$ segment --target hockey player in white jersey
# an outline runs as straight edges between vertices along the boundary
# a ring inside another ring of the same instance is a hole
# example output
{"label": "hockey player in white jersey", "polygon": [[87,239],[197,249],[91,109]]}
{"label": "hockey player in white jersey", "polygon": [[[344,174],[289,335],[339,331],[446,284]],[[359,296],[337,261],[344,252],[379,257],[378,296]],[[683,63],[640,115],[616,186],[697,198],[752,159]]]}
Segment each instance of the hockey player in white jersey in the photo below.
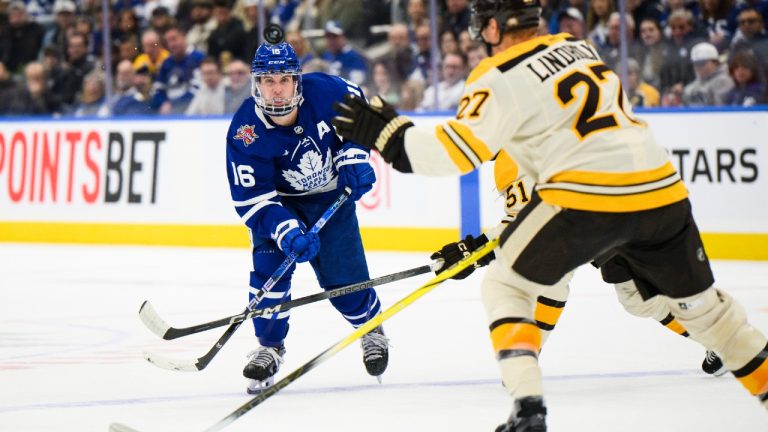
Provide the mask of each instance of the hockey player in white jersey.
{"label": "hockey player in white jersey", "polygon": [[658,290],[679,322],[707,348],[716,352],[745,388],[768,408],[768,338],[749,323],[742,307],[726,293],[713,287],[714,280],[691,210],[686,189],[663,147],[657,144],[645,123],[636,118],[616,76],[602,61],[590,45],[567,34],[536,36],[540,7],[538,0],[473,0],[470,32],[490,45],[493,55],[479,64],[470,74],[456,118],[432,129],[418,128],[379,98],[372,98],[370,105],[360,98],[346,97],[333,122],[341,136],[377,150],[397,170],[435,176],[458,175],[472,171],[504,149],[536,183],[536,191],[527,207],[502,232],[496,257],[485,274],[481,295],[490,321],[491,337],[505,386],[514,400],[511,417],[496,431],[546,432],[546,416],[541,373],[537,359],[542,336],[532,317],[536,296],[579,266],[612,251],[626,261],[633,275],[649,282],[647,287]]}
{"label": "hockey player in white jersey", "polygon": [[[485,244],[489,239],[496,238],[510,222],[514,221],[517,215],[530,200],[534,189],[534,184],[530,177],[521,173],[513,160],[503,150],[498,153],[493,161],[494,167],[494,181],[496,190],[504,199],[504,216],[498,225],[477,236],[468,235],[460,241],[447,244],[438,251],[431,255],[430,259],[444,259],[445,265],[435,272],[440,273],[470,254],[475,249]],[[604,257],[598,257],[591,265],[600,268],[604,281],[613,284],[619,301],[628,313],[641,318],[652,318],[669,330],[683,337],[690,337],[689,333],[673,316],[667,303],[662,297],[652,294],[658,290],[637,288],[646,282],[633,279],[625,260],[610,253]],[[548,286],[537,296],[534,313],[534,319],[541,332],[541,345],[543,346],[558,322],[570,294],[569,283],[572,276],[572,272],[553,285]],[[704,372],[711,375],[720,376],[727,372],[719,356],[711,351],[707,351],[701,366]],[[492,261],[495,254],[491,253],[451,279],[463,279],[473,273],[475,269],[486,265]]]}

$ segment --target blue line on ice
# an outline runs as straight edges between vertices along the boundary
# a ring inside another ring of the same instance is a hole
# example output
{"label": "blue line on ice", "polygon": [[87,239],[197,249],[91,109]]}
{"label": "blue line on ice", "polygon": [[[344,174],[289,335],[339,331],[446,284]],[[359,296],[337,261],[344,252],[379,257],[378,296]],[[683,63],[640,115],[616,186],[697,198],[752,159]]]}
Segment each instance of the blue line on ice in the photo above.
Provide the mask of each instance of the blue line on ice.
{"label": "blue line on ice", "polygon": [[[73,402],[61,402],[0,407],[0,413],[4,413],[33,410],[61,409],[106,406],[115,406],[185,401],[218,398],[239,398],[244,399],[248,396],[243,392],[166,396],[109,400],[100,400]],[[375,390],[379,391],[426,388],[440,388],[482,386],[491,385],[501,387],[501,378],[453,381],[400,383],[380,385],[374,384],[339,387],[324,387],[283,391],[282,394],[294,395],[339,393]],[[625,379],[670,376],[684,376],[699,375],[704,376],[700,370],[664,370],[660,371],[643,371],[544,376],[545,381],[564,381],[606,379]]]}

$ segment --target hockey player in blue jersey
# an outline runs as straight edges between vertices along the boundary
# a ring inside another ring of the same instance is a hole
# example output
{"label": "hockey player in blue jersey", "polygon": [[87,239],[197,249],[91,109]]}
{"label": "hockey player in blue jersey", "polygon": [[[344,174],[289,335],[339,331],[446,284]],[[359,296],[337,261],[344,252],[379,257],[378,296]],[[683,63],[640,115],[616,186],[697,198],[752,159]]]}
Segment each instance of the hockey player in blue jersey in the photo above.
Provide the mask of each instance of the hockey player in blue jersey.
{"label": "hockey player in blue jersey", "polygon": [[[370,279],[357,221],[355,201],[372,188],[376,178],[369,161],[369,150],[338,137],[331,124],[333,102],[340,101],[350,92],[361,97],[361,88],[337,77],[321,73],[302,74],[297,55],[288,43],[268,38],[257,50],[252,65],[252,98],[245,100],[234,116],[227,134],[227,174],[236,211],[249,229],[252,245],[253,270],[250,274],[250,299],[258,291],[289,253],[297,252],[296,262],[310,262],[321,287],[326,290]],[[282,313],[255,318],[253,322],[260,346],[249,355],[250,359],[242,373],[249,379],[248,393],[255,393],[272,384],[274,376],[283,362],[290,310]],[[332,304],[351,325],[360,326],[379,313],[381,306],[375,290],[367,290],[331,299]],[[386,369],[388,360],[388,340],[379,326],[362,339],[363,360],[369,374],[380,377]],[[267,307],[290,299],[291,276],[294,264],[256,307]],[[345,186],[352,188],[350,198],[316,235],[308,230],[338,196]]]}

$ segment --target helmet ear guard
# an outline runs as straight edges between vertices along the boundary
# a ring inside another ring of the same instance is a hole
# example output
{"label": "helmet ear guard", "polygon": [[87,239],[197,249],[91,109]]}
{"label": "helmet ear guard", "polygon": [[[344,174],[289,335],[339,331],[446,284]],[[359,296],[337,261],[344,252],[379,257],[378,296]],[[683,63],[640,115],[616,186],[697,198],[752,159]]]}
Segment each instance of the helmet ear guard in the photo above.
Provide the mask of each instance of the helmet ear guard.
{"label": "helmet ear guard", "polygon": [[488,23],[491,18],[495,19],[499,26],[501,35],[512,30],[524,29],[538,26],[541,9],[539,0],[473,0],[470,5],[470,23],[468,31],[472,39],[489,43],[483,40],[481,33]]}
{"label": "helmet ear guard", "polygon": [[[251,93],[257,107],[266,114],[273,116],[283,116],[289,114],[303,101],[302,90],[302,72],[299,60],[291,45],[283,41],[284,31],[279,25],[271,24],[263,31],[266,42],[261,44],[256,51],[251,67]],[[260,86],[262,77],[268,75],[290,75],[294,80],[294,88],[293,95],[288,98],[273,98],[269,100],[263,97]]]}

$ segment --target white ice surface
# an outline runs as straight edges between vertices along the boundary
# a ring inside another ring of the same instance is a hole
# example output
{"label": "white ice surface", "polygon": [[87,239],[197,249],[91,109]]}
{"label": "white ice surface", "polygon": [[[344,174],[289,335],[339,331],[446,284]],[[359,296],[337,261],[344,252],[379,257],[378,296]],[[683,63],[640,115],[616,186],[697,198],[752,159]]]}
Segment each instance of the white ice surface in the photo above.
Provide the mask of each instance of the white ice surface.
{"label": "white ice surface", "polygon": [[[146,350],[189,360],[204,354],[225,329],[218,329],[173,341],[162,341],[143,327],[136,314],[142,301],[149,298],[163,317],[176,326],[196,324],[241,312],[247,299],[249,256],[247,250],[0,244],[0,431],[105,431],[115,420],[145,432],[203,431],[249,400],[241,373],[246,353],[257,345],[249,322],[245,324],[203,372],[171,372],[149,365],[140,354]],[[226,427],[224,431],[363,431],[491,431],[508,416],[512,404],[500,383],[479,298],[479,274],[465,281],[448,281],[384,324],[391,341],[390,364],[382,386],[364,372],[357,342]],[[542,354],[550,431],[695,432],[768,432],[768,413],[731,377],[711,378],[699,371],[703,348],[662,328],[657,322],[629,317],[616,301],[612,288],[602,283],[596,270],[584,267],[577,272],[568,306]],[[353,331],[326,301],[293,310],[286,362],[278,376],[284,376]],[[722,262],[713,263],[718,283],[742,303],[756,327],[768,332],[768,263]],[[373,277],[427,264],[428,254],[400,253],[368,253],[369,265]],[[378,288],[385,307],[392,305],[430,277],[425,275]],[[294,297],[312,294],[318,289],[310,268],[304,263],[294,277]]]}

